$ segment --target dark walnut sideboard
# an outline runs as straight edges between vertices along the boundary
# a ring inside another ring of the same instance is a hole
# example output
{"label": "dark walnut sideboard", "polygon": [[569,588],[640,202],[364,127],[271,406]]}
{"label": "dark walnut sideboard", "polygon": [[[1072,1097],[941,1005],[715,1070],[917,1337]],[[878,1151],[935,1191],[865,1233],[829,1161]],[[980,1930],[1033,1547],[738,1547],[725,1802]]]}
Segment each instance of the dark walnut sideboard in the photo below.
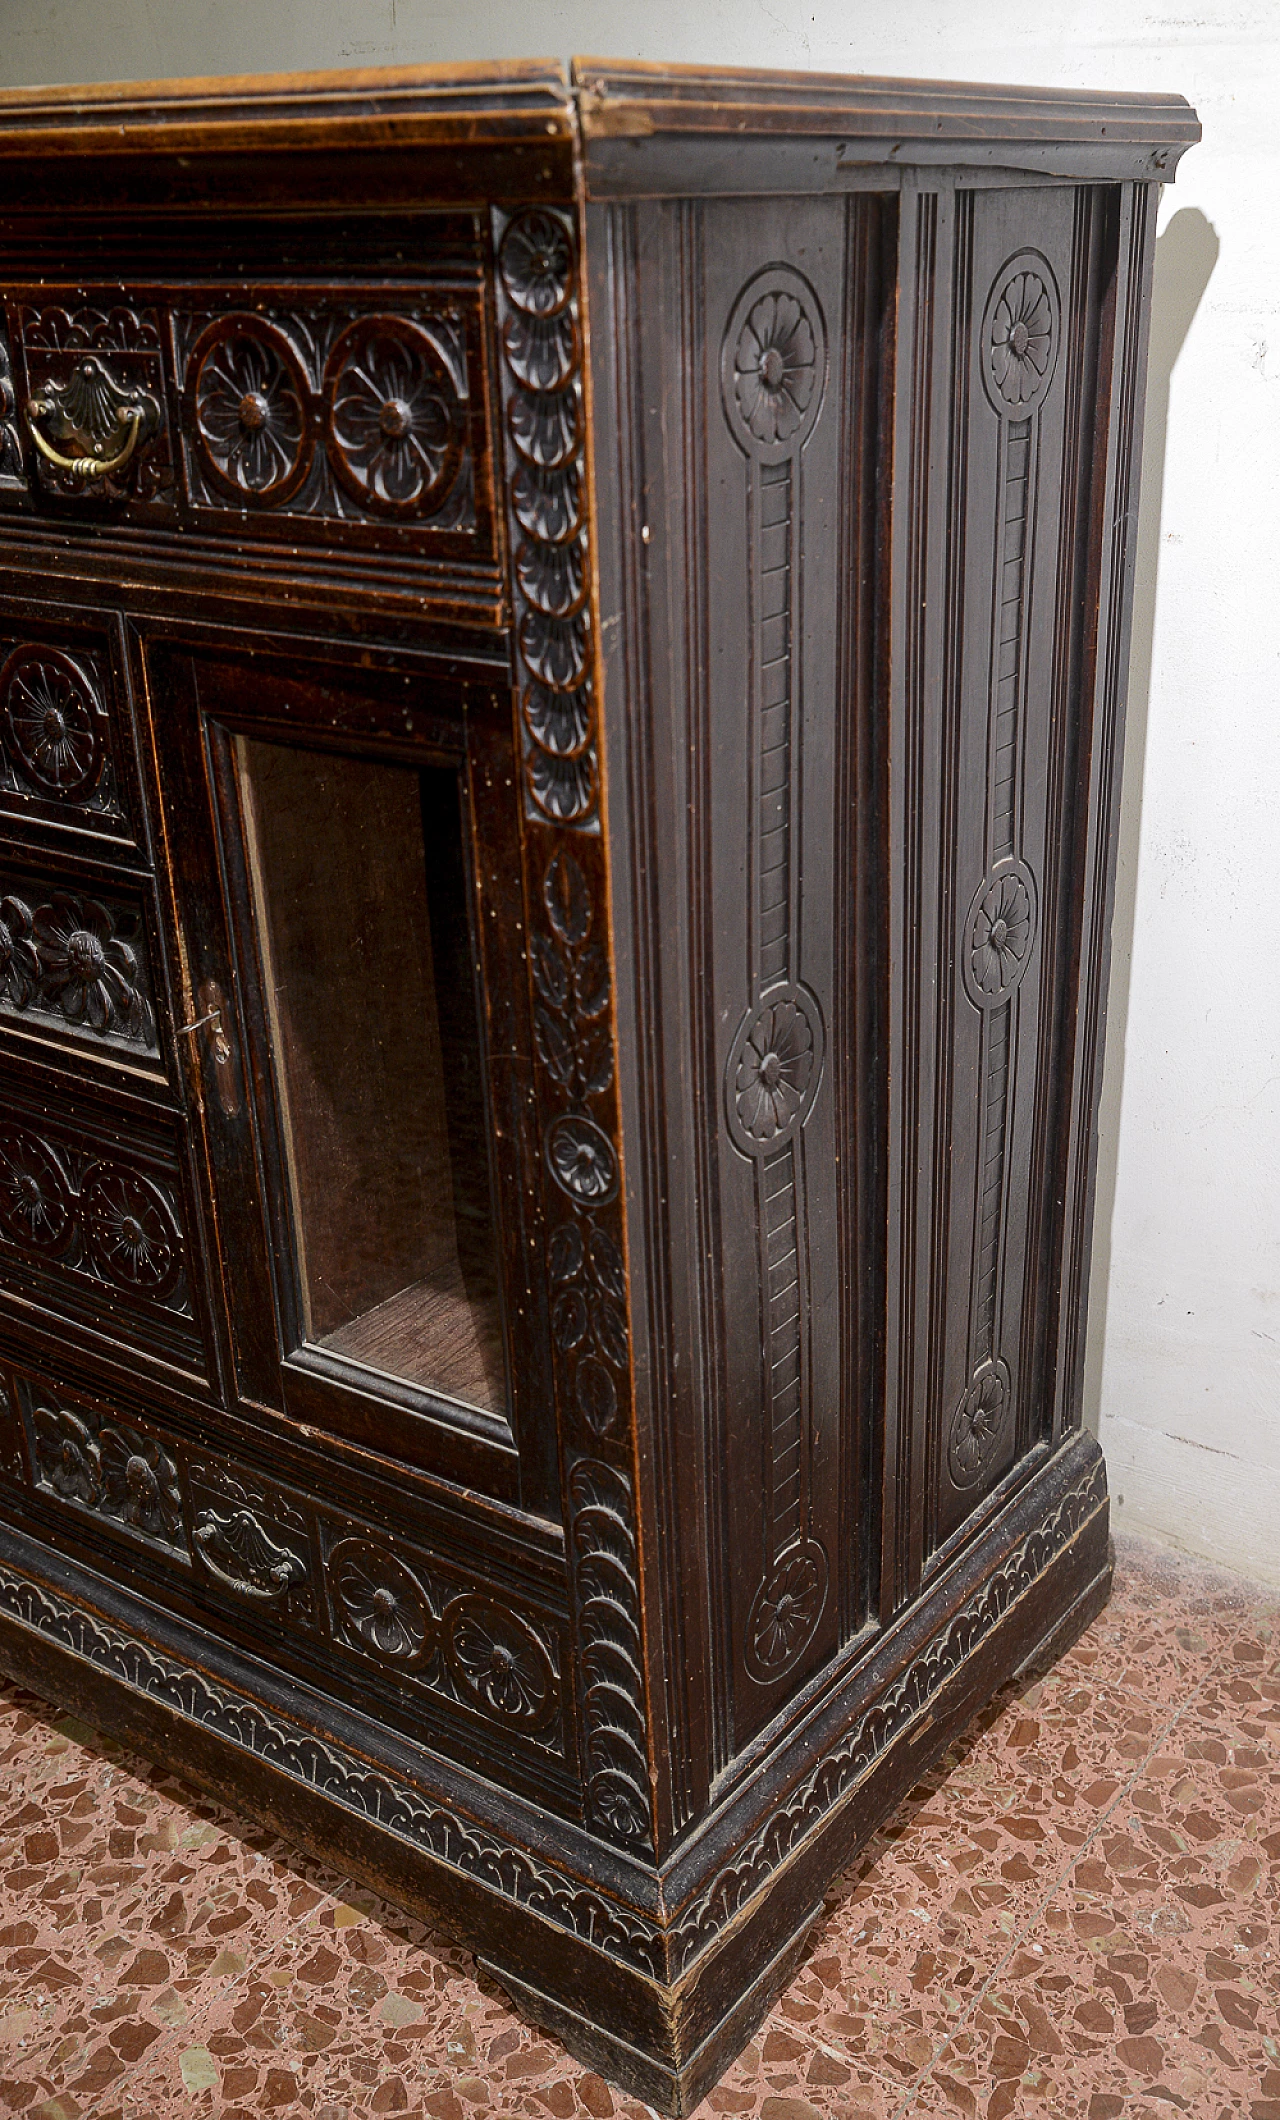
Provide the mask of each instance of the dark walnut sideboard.
{"label": "dark walnut sideboard", "polygon": [[1081,1420],[1081,1370],[1156,198],[1200,128],[1182,100],[584,62],[7,93],[0,100],[0,1653],[6,1670],[442,1924],[575,2053],[673,2114],[710,2086],[793,1969],[832,1877],[997,1685],[1070,1641],[1108,1594],[1105,1467]]}

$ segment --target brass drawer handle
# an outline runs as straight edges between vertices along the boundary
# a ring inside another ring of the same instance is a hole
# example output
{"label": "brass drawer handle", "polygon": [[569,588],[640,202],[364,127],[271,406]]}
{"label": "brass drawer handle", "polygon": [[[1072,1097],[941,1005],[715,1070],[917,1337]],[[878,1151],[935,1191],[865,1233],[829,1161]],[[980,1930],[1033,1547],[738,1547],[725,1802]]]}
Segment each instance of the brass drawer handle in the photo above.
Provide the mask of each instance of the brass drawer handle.
{"label": "brass drawer handle", "polygon": [[137,447],[147,410],[141,405],[126,406],[118,414],[119,430],[127,430],[123,445],[111,456],[90,455],[67,457],[52,446],[36,424],[38,418],[49,416],[54,408],[42,400],[32,400],[26,408],[27,421],[37,447],[46,460],[60,470],[89,479],[102,479],[126,466]]}
{"label": "brass drawer handle", "polygon": [[[56,471],[94,482],[106,479],[126,468],[139,446],[161,430],[160,406],[151,395],[128,382],[121,382],[96,354],[77,360],[62,380],[43,379],[26,406],[26,420],[40,454]],[[41,430],[38,421],[47,423],[55,440]]]}

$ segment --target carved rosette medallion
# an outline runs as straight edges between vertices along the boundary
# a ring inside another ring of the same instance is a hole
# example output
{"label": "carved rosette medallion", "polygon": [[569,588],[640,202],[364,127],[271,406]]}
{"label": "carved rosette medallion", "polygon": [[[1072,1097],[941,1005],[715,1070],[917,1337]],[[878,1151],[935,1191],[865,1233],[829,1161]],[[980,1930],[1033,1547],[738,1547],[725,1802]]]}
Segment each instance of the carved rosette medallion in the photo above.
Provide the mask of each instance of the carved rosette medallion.
{"label": "carved rosette medallion", "polygon": [[783,463],[793,456],[808,438],[821,410],[826,378],[826,333],[820,305],[811,284],[789,266],[777,265],[755,276],[739,297],[724,336],[721,365],[723,398],[729,425],[750,455],[760,462]]}
{"label": "carved rosette medallion", "polygon": [[1024,253],[1007,262],[998,275],[987,300],[981,336],[983,381],[990,401],[999,416],[1026,417],[1042,401],[1052,383],[1061,336],[1059,299],[1055,275],[1039,253]]}
{"label": "carved rosette medallion", "polygon": [[985,1364],[972,1380],[953,1415],[948,1434],[948,1466],[953,1483],[960,1489],[976,1487],[983,1479],[1002,1446],[1010,1393],[1008,1365],[998,1360]]}
{"label": "carved rosette medallion", "polygon": [[0,1231],[21,1248],[39,1254],[57,1255],[68,1244],[76,1227],[66,1174],[48,1146],[28,1129],[12,1125],[0,1128]]}
{"label": "carved rosette medallion", "polygon": [[530,1735],[542,1729],[553,1717],[559,1700],[555,1674],[545,1648],[528,1623],[487,1596],[469,1595],[452,1599],[442,1615],[441,1634],[447,1665],[463,1699],[491,1718]]}
{"label": "carved rosette medallion", "polygon": [[744,1660],[751,1675],[762,1683],[769,1683],[790,1669],[811,1638],[824,1607],[827,1585],[827,1561],[822,1545],[812,1539],[789,1545],[758,1589],[747,1621]]}
{"label": "carved rosette medallion", "polygon": [[160,1183],[116,1159],[103,1159],[94,1146],[70,1136],[37,1134],[32,1125],[11,1124],[0,1128],[0,1236],[37,1262],[57,1257],[60,1272],[71,1270],[91,1276],[126,1294],[190,1314],[190,1296],[185,1281],[183,1240],[174,1197]]}
{"label": "carved rosette medallion", "polygon": [[102,776],[106,744],[106,714],[88,676],[80,666],[60,650],[26,644],[13,652],[0,671],[0,730],[9,758],[20,777],[34,792],[69,805],[89,801]]}
{"label": "carved rosette medallion", "polygon": [[88,1250],[103,1278],[124,1290],[144,1292],[161,1301],[176,1288],[182,1269],[182,1244],[169,1204],[155,1184],[125,1166],[104,1162],[90,1172],[79,1192],[79,1212]]}
{"label": "carved rosette medallion", "polygon": [[411,321],[389,316],[370,316],[351,324],[339,335],[328,358],[324,381],[326,444],[335,475],[356,503],[377,514],[405,518],[435,513],[458,476],[465,436],[462,407],[447,365],[429,336]]}
{"label": "carved rosette medallion", "polygon": [[1034,875],[1023,861],[1008,858],[996,866],[980,884],[971,905],[967,922],[968,948],[962,959],[962,971],[969,997],[978,1008],[985,1009],[1001,1006],[1019,986],[1030,960],[1036,936],[1037,902]]}
{"label": "carved rosette medallion", "polygon": [[773,1684],[800,1663],[824,1614],[828,1582],[827,1556],[810,1529],[809,1470],[812,1436],[803,1130],[821,1086],[825,1032],[821,1002],[799,976],[799,880],[792,814],[799,741],[796,619],[802,550],[798,535],[805,446],[821,414],[826,385],[827,337],[821,306],[812,285],[790,266],[774,264],[753,275],[739,294],[724,326],[720,362],[722,406],[729,432],[744,457],[752,622],[751,645],[749,871],[750,992],[724,1064],[723,1101],[729,1139],[754,1167],[761,1323],[760,1419],[767,1486],[761,1580],[746,1616],[742,1642],[743,1667],[758,1684]]}
{"label": "carved rosette medallion", "polygon": [[527,804],[532,814],[560,823],[597,828],[598,773],[589,566],[584,501],[584,435],[576,241],[570,219],[555,209],[534,208],[494,221],[508,463],[507,499],[514,567]]}
{"label": "carved rosette medallion", "polygon": [[218,319],[203,332],[191,353],[188,374],[189,424],[203,469],[215,488],[244,505],[275,506],[287,501],[305,481],[314,449],[315,433],[309,388],[301,359],[279,327],[254,314],[234,314]]}
{"label": "carved rosette medallion", "polygon": [[743,1019],[731,1049],[725,1075],[727,1119],[736,1145],[747,1155],[769,1154],[783,1148],[798,1133],[814,1104],[821,1077],[824,1037],[823,1018],[815,996],[801,985],[790,983],[772,988]]}
{"label": "carved rosette medallion", "polygon": [[349,1538],[334,1545],[329,1558],[328,1585],[336,1620],[348,1638],[378,1659],[392,1664],[417,1665],[432,1653],[435,1645],[435,1625],[427,1593],[413,1572],[385,1548],[367,1539]]}

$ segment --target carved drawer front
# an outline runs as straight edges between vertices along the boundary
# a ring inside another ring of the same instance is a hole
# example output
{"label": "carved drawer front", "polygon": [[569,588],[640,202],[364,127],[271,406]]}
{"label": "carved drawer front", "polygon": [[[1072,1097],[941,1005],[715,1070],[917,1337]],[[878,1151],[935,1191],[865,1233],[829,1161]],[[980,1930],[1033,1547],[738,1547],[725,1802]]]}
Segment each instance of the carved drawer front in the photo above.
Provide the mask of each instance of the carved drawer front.
{"label": "carved drawer front", "polygon": [[0,851],[0,1035],[18,1039],[28,1052],[32,1039],[40,1056],[91,1069],[98,1063],[127,1068],[130,1087],[142,1087],[139,1077],[150,1076],[163,1086],[166,1074],[157,1009],[157,958],[149,890],[145,884],[102,883],[98,878],[62,873],[56,881],[12,862]]}
{"label": "carved drawer front", "polygon": [[70,1107],[0,1078],[0,1307],[28,1320],[35,1305],[40,1328],[69,1332],[92,1347],[124,1358],[141,1353],[188,1374],[203,1375],[206,1361],[194,1207],[185,1169],[180,1123],[161,1114],[145,1124],[131,1116],[125,1128],[107,1107]]}
{"label": "carved drawer front", "polygon": [[481,302],[478,287],[357,289],[241,283],[137,289],[50,286],[10,289],[6,306],[8,341],[0,349],[0,504],[166,522],[213,535],[366,548],[399,547],[438,559],[484,559],[493,555]]}

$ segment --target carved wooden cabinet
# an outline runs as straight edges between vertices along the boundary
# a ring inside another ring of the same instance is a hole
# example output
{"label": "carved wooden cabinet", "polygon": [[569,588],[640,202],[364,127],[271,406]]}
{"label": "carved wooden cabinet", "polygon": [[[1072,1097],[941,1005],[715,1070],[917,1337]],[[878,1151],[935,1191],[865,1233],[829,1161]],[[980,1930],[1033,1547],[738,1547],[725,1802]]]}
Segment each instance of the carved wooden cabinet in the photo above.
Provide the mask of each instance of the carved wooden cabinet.
{"label": "carved wooden cabinet", "polygon": [[1080,1422],[1080,1374],[1155,197],[1198,128],[1182,101],[582,64],[451,71],[10,94],[0,100],[0,1644],[6,1667],[447,1925],[572,2049],[673,2113],[701,2096],[788,1976],[831,1877],[997,1683],[1079,1630],[1109,1584],[1105,1472]]}

